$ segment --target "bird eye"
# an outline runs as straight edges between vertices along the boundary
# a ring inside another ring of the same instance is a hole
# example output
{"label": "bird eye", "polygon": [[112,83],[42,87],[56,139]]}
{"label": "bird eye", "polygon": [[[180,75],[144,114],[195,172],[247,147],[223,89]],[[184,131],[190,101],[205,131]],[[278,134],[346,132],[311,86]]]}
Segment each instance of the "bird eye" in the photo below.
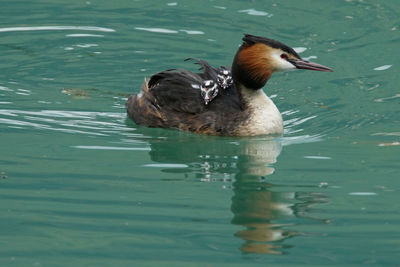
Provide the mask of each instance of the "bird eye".
{"label": "bird eye", "polygon": [[288,55],[283,53],[284,54],[282,54],[279,56],[283,59],[288,59]]}

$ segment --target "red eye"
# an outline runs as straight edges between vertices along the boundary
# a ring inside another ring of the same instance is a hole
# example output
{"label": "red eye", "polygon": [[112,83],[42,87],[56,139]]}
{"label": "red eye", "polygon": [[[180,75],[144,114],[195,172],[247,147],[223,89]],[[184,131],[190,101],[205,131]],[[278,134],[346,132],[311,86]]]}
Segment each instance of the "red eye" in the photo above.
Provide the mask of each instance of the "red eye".
{"label": "red eye", "polygon": [[288,57],[288,55],[286,54],[282,54],[279,56],[283,59],[287,59]]}

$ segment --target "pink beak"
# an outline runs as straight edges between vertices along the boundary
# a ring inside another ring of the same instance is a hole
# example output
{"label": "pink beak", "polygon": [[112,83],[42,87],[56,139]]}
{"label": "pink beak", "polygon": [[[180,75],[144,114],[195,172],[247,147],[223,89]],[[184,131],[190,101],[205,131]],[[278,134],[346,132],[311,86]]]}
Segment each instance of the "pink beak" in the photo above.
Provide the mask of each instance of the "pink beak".
{"label": "pink beak", "polygon": [[294,65],[297,69],[306,69],[310,70],[319,71],[333,72],[334,71],[330,68],[316,63],[307,61],[300,59],[288,59],[288,61]]}

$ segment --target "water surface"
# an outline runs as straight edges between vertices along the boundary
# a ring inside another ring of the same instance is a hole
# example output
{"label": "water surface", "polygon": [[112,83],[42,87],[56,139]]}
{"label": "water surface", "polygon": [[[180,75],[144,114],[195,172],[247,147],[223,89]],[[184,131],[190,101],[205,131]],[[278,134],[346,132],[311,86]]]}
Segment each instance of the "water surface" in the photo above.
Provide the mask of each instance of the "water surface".
{"label": "water surface", "polygon": [[[1,11],[0,44],[0,262],[2,266],[124,266],[139,265],[204,266],[257,264],[261,265],[336,266],[362,265],[399,266],[400,243],[399,160],[400,151],[398,54],[399,32],[398,5],[396,1],[250,1],[188,1],[180,2],[158,1],[73,1],[62,3],[50,0],[33,1],[3,1]],[[285,120],[285,135],[281,137],[228,138],[196,135],[172,130],[152,129],[137,126],[126,117],[124,105],[128,95],[139,92],[143,79],[158,71],[171,68],[197,68],[182,60],[188,57],[206,59],[215,66],[230,64],[244,32],[277,39],[295,48],[301,56],[333,68],[333,74],[302,71],[275,74],[263,90],[274,99]]]}

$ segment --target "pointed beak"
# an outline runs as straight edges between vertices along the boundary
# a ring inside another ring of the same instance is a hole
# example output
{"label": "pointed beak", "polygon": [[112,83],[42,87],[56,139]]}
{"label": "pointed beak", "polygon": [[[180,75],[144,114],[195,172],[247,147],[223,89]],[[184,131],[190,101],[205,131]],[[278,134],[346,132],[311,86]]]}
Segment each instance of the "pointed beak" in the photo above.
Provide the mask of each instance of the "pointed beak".
{"label": "pointed beak", "polygon": [[297,69],[305,69],[309,70],[320,71],[332,72],[334,71],[330,68],[316,63],[307,61],[300,59],[288,59],[288,61],[294,65]]}

